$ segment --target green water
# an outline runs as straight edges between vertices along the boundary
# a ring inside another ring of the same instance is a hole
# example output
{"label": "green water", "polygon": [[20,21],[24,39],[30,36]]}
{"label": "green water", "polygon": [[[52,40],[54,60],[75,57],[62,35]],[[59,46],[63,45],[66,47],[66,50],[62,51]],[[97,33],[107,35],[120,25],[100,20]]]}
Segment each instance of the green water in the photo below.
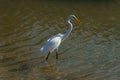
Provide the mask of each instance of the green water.
{"label": "green water", "polygon": [[[12,0],[14,1],[6,0],[1,0],[0,3],[0,80],[120,80],[120,2],[112,1],[113,0],[107,1],[109,0],[103,1],[103,0],[98,2],[94,0],[92,1],[86,0],[88,1],[77,1],[79,0],[71,1],[66,0],[61,2],[60,0],[56,1],[52,0],[53,1],[48,1],[30,0],[22,1]],[[39,50],[42,46],[47,40],[49,38],[53,36],[58,33],[63,33],[67,30],[66,19],[70,14],[73,14],[80,18],[81,24],[79,24],[73,21],[72,22],[74,26],[72,31],[68,39],[67,39],[60,45],[59,50],[59,58],[57,61],[55,58],[55,53],[51,54],[48,62],[44,62],[45,56],[39,55]]]}

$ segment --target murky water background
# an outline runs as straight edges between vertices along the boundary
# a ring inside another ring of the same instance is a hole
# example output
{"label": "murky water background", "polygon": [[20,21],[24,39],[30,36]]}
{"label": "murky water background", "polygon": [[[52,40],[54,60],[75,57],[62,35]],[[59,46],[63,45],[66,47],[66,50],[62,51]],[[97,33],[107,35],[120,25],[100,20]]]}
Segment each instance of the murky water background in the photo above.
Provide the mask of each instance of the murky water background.
{"label": "murky water background", "polygon": [[[98,2],[94,0],[92,1],[70,1],[72,2],[64,1],[54,1],[48,2],[50,1],[28,0],[24,1],[16,0],[11,1],[9,0],[1,0],[0,3],[0,80],[120,80],[120,3],[115,1],[110,0],[102,1],[104,0]],[[59,49],[59,59],[56,61],[54,53],[50,55],[48,62],[45,62],[44,59],[46,57],[39,55],[39,50],[44,43],[45,43],[47,39],[58,33],[64,33],[67,28],[66,21],[66,17],[71,14],[74,14],[80,18],[82,25],[75,22],[71,22],[75,25],[72,32],[68,39],[65,40],[61,45]]]}

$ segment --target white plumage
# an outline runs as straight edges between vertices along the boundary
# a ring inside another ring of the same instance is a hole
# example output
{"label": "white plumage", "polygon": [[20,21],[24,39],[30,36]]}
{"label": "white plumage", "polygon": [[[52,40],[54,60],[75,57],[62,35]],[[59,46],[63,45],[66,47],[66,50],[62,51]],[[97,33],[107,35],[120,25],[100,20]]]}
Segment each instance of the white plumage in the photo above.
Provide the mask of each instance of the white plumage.
{"label": "white plumage", "polygon": [[56,48],[57,50],[62,40],[63,35],[60,33],[56,35],[47,40],[47,43],[42,47],[40,51],[42,52],[40,53],[46,53],[50,52],[51,54]]}
{"label": "white plumage", "polygon": [[56,59],[58,59],[58,48],[62,41],[66,39],[69,35],[71,32],[73,27],[71,22],[69,21],[72,19],[77,19],[75,20],[79,21],[74,15],[70,15],[69,17],[68,15],[67,21],[68,27],[69,27],[65,34],[62,34],[60,33],[54,36],[47,40],[47,42],[40,50],[41,53],[48,53],[47,58],[46,56],[46,61],[48,58],[50,53],[52,53],[55,49],[56,51]]}

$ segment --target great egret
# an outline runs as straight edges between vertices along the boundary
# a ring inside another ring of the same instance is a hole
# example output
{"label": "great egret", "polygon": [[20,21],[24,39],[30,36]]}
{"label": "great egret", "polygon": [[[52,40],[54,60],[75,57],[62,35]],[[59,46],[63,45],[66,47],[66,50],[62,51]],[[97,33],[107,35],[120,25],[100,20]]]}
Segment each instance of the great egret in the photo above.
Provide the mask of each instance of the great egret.
{"label": "great egret", "polygon": [[51,53],[56,50],[56,59],[58,59],[58,48],[62,41],[66,39],[69,35],[71,32],[73,28],[73,26],[71,22],[69,21],[72,19],[74,19],[78,21],[79,23],[80,21],[74,16],[76,15],[70,15],[69,17],[68,15],[67,21],[68,27],[69,27],[65,34],[58,33],[58,34],[54,36],[47,40],[47,43],[40,49],[41,53],[48,53],[47,57],[46,55],[46,59],[47,61],[50,54]]}

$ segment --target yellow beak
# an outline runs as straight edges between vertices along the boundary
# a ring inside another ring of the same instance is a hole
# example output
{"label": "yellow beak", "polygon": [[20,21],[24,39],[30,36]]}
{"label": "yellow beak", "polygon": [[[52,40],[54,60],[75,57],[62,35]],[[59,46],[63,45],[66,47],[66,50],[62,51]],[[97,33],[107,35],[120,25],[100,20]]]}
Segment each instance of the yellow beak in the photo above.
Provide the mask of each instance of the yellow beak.
{"label": "yellow beak", "polygon": [[80,23],[80,20],[77,18],[75,18],[78,23]]}

